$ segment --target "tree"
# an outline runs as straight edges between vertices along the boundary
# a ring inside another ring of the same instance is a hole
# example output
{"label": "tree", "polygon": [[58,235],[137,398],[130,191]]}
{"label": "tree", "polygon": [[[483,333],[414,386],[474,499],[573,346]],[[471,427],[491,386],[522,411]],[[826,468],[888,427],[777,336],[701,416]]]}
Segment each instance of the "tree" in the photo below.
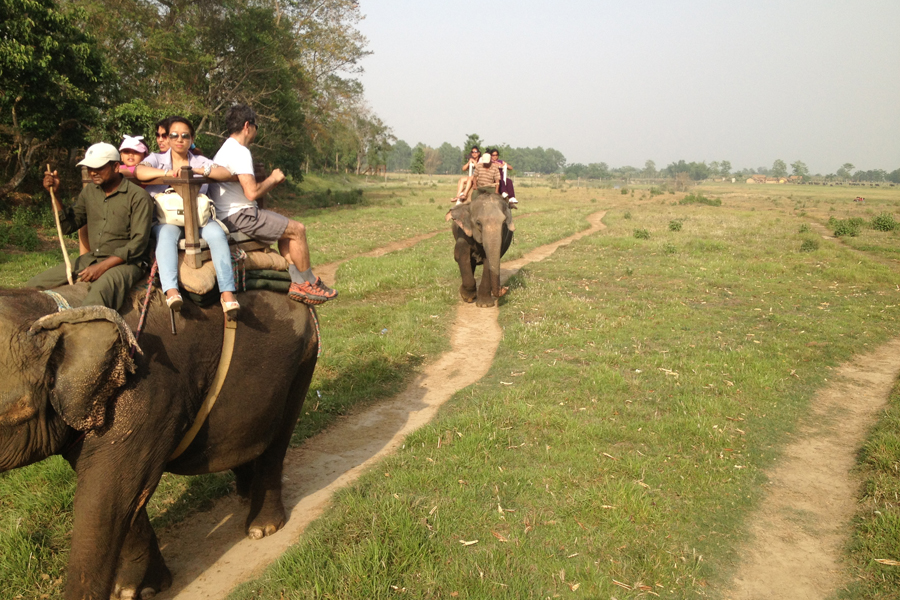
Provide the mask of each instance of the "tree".
{"label": "tree", "polygon": [[720,175],[724,177],[728,177],[731,173],[732,167],[730,161],[724,160],[719,162],[719,171]]}
{"label": "tree", "polygon": [[773,177],[782,177],[786,176],[787,172],[787,166],[784,161],[780,159],[776,159],[773,164],[771,171]]}
{"label": "tree", "polygon": [[391,148],[388,154],[387,166],[390,171],[395,172],[409,169],[412,158],[412,148],[403,140],[398,140]]}
{"label": "tree", "polygon": [[9,149],[8,160],[14,164],[12,177],[0,186],[0,198],[16,189],[48,150],[55,147],[71,149],[84,143],[86,130],[98,121],[102,90],[109,79],[109,70],[92,36],[85,32],[78,20],[83,16],[81,9],[62,10],[51,0],[0,0],[0,143]]}
{"label": "tree", "polygon": [[447,142],[444,142],[438,150],[439,150],[441,157],[441,162],[438,171],[439,173],[450,174],[458,174],[463,162],[459,161],[460,154],[460,150]]}
{"label": "tree", "polygon": [[656,177],[657,173],[655,161],[651,160],[647,160],[645,163],[644,169],[642,173],[645,178],[652,178]]}
{"label": "tree", "polygon": [[709,164],[709,172],[710,176],[718,176],[720,173],[720,162],[714,161]]}
{"label": "tree", "polygon": [[423,144],[418,144],[414,149],[412,153],[412,157],[409,168],[411,173],[418,174],[423,174],[425,171],[425,150]]}
{"label": "tree", "polygon": [[855,167],[853,164],[848,162],[843,164],[836,172],[837,176],[843,179],[851,179],[851,173]]}
{"label": "tree", "polygon": [[809,171],[807,166],[801,161],[799,160],[791,164],[792,170],[792,175],[805,178],[809,176]]}
{"label": "tree", "polygon": [[433,175],[441,165],[441,154],[439,150],[427,146],[424,150],[424,172],[430,175]]}

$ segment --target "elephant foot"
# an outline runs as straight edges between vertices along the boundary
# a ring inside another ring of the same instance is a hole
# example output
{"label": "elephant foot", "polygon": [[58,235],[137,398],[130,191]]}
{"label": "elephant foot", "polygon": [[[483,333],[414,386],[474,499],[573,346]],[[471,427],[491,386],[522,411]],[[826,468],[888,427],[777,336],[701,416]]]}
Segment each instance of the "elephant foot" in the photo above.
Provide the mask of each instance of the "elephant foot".
{"label": "elephant foot", "polygon": [[117,600],[146,600],[169,588],[172,583],[172,575],[157,549],[157,556],[146,560],[130,561],[126,564],[121,562],[114,591],[113,598]]}
{"label": "elephant foot", "polygon": [[475,301],[476,297],[476,289],[468,289],[464,286],[460,286],[459,290],[461,298],[464,302],[471,303]]}
{"label": "elephant foot", "polygon": [[169,588],[172,583],[172,576],[159,549],[158,541],[147,517],[146,509],[142,508],[137,516],[126,538],[119,561],[113,598],[119,600],[146,600]]}
{"label": "elephant foot", "polygon": [[491,295],[486,298],[479,297],[476,301],[476,306],[483,308],[489,308],[495,306],[495,300]]}
{"label": "elephant foot", "polygon": [[[251,511],[248,517],[247,533],[250,539],[258,540],[275,533],[284,526],[286,519],[285,512],[280,497],[280,490],[271,490],[266,493],[267,498],[261,502],[251,501]],[[255,506],[261,505],[259,509],[254,511]]]}

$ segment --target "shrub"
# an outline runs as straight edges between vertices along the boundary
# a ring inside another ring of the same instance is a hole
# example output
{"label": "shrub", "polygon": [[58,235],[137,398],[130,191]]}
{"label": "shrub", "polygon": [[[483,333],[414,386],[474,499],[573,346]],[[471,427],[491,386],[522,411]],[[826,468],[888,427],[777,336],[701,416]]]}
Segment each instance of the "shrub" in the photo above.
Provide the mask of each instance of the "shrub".
{"label": "shrub", "polygon": [[9,243],[25,251],[34,251],[41,245],[35,228],[33,227],[17,223],[14,223],[9,230]]}
{"label": "shrub", "polygon": [[596,203],[597,201],[597,199],[595,198],[591,198],[590,202],[592,203]]}
{"label": "shrub", "polygon": [[681,205],[696,204],[702,204],[712,206],[721,206],[721,200],[717,198],[706,198],[702,193],[698,192],[695,194],[689,194],[679,202]]}
{"label": "shrub", "polygon": [[799,228],[799,233],[802,234],[809,233],[810,231],[810,227],[809,225],[804,223]]}
{"label": "shrub", "polygon": [[669,231],[677,232],[682,230],[682,221],[678,220],[673,220],[669,222],[668,227]]}
{"label": "shrub", "polygon": [[831,218],[829,221],[833,228],[833,233],[835,237],[845,237],[843,236],[855,237],[859,235],[861,224],[855,222],[855,219],[839,220]]}
{"label": "shrub", "polygon": [[891,213],[882,213],[872,219],[871,226],[874,229],[880,231],[893,231],[899,228],[900,224],[896,221]]}
{"label": "shrub", "polygon": [[651,197],[658,195],[660,195],[664,192],[657,187],[651,187],[649,192]]}
{"label": "shrub", "polygon": [[812,252],[818,250],[819,246],[819,241],[815,239],[808,238],[803,240],[801,244],[800,251],[803,252]]}
{"label": "shrub", "polygon": [[621,195],[627,195],[629,191],[627,187],[622,187],[621,191]]}
{"label": "shrub", "polygon": [[650,232],[645,229],[634,229],[633,236],[638,239],[650,239]]}
{"label": "shrub", "polygon": [[626,211],[623,216],[624,219],[628,219],[628,220],[632,219],[632,215],[631,215],[630,211]]}
{"label": "shrub", "polygon": [[674,254],[678,251],[677,250],[674,244],[668,242],[664,244],[663,248],[663,252],[666,254]]}

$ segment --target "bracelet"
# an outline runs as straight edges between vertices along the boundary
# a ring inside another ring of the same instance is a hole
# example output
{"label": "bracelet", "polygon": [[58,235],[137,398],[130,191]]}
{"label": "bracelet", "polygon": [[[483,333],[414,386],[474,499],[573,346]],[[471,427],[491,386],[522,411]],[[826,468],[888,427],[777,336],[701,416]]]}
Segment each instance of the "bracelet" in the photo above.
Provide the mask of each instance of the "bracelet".
{"label": "bracelet", "polygon": [[204,177],[208,177],[210,174],[214,164],[210,163],[206,165],[204,169],[203,174]]}

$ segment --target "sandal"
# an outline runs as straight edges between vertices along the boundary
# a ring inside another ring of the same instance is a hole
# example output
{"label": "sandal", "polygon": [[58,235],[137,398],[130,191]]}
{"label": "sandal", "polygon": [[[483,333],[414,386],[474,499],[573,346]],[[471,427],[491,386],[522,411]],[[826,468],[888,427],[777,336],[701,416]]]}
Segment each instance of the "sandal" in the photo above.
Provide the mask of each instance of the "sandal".
{"label": "sandal", "polygon": [[240,308],[239,302],[235,301],[226,301],[220,297],[220,302],[222,306],[225,317],[230,321],[236,320],[238,312]]}
{"label": "sandal", "polygon": [[183,305],[183,299],[179,292],[174,295],[166,297],[166,303],[168,308],[175,312],[180,312]]}

